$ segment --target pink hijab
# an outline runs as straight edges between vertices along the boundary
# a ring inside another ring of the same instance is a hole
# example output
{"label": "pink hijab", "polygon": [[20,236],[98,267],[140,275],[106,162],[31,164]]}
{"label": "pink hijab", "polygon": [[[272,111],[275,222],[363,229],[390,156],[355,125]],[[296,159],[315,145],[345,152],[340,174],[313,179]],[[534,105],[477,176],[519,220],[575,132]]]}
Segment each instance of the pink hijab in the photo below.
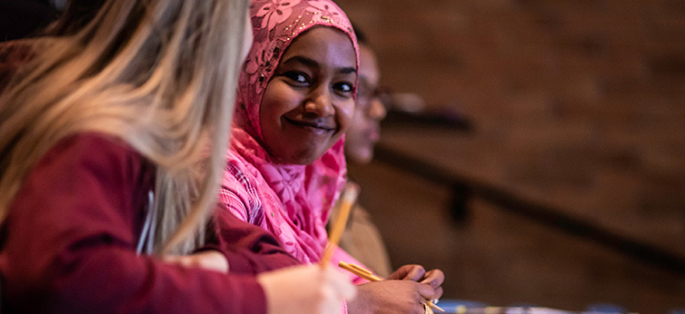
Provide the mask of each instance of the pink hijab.
{"label": "pink hijab", "polygon": [[231,137],[231,143],[228,154],[228,163],[219,198],[233,214],[243,220],[267,229],[278,238],[287,251],[303,263],[315,263],[320,259],[327,240],[325,227],[331,209],[339,195],[346,179],[346,164],[343,152],[344,136],[311,165],[299,165],[277,164],[263,147],[259,116],[260,104],[265,90],[284,52],[295,38],[314,26],[327,26],[340,30],[349,36],[358,58],[358,47],[351,24],[343,11],[331,0],[253,0],[250,7],[254,38],[253,44],[239,78],[238,97]]}

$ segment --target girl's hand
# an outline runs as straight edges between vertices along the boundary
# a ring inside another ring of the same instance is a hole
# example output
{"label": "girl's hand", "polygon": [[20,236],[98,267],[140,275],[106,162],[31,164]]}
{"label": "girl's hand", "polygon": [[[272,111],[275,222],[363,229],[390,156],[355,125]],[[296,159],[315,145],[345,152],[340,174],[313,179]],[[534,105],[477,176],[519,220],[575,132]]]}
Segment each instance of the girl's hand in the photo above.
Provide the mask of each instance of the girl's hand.
{"label": "girl's hand", "polygon": [[307,266],[298,266],[258,275],[257,279],[264,289],[267,300],[267,314],[317,314],[340,313],[343,300],[350,300],[355,296],[356,288],[352,285],[347,276],[330,267],[324,270],[320,269],[318,265],[311,265]]}
{"label": "girl's hand", "polygon": [[438,269],[431,270],[427,272],[425,270],[421,265],[404,265],[390,275],[387,279],[404,280],[408,280],[422,283],[431,286],[435,290],[435,294],[429,298],[431,300],[438,299],[442,296],[443,290],[441,286],[444,281],[444,273]]}
{"label": "girl's hand", "polygon": [[348,303],[348,310],[349,314],[394,314],[398,313],[403,314],[407,314],[412,313],[421,314],[425,312],[423,304],[429,299],[433,297],[436,293],[434,289],[428,285],[409,280],[386,280],[382,281],[369,283],[358,286],[358,297],[353,301]]}
{"label": "girl's hand", "polygon": [[417,282],[423,278],[426,273],[425,269],[420,265],[404,265],[391,274],[389,275],[387,279],[392,280],[409,280]]}
{"label": "girl's hand", "polygon": [[185,256],[168,255],[161,258],[168,263],[181,265],[190,268],[200,268],[224,273],[228,273],[229,269],[229,265],[227,260],[224,255],[216,251],[209,251],[205,251]]}

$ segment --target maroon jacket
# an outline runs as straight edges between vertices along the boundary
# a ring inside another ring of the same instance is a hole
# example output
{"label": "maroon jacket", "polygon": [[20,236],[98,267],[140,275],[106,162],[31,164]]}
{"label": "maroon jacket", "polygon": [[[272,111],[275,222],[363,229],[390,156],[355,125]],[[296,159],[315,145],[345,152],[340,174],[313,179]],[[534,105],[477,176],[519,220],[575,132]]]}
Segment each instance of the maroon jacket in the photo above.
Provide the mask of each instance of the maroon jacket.
{"label": "maroon jacket", "polygon": [[260,228],[235,220],[231,229],[222,229],[213,245],[227,256],[230,267],[230,275],[167,264],[153,257],[135,255],[136,243],[144,222],[149,190],[154,187],[154,168],[129,146],[106,136],[95,134],[80,134],[63,139],[45,155],[28,175],[10,207],[6,218],[0,226],[0,273],[2,280],[3,312],[44,313],[266,313],[265,295],[253,274],[271,269],[298,264],[296,260],[287,254],[273,237]]}

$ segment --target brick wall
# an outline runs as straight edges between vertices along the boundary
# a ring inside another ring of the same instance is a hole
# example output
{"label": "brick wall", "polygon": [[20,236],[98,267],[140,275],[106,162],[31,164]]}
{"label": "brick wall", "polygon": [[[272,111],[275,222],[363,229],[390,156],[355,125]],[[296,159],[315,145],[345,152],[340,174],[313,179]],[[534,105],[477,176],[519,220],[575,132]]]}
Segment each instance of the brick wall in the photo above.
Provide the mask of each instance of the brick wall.
{"label": "brick wall", "polygon": [[[337,0],[348,14],[367,34],[379,56],[384,83],[397,91],[419,93],[430,107],[451,106],[471,117],[477,129],[473,135],[438,132],[427,134],[385,130],[383,140],[457,171],[561,208],[571,214],[612,230],[685,256],[685,96],[685,0]],[[591,284],[575,288],[594,289]]]}

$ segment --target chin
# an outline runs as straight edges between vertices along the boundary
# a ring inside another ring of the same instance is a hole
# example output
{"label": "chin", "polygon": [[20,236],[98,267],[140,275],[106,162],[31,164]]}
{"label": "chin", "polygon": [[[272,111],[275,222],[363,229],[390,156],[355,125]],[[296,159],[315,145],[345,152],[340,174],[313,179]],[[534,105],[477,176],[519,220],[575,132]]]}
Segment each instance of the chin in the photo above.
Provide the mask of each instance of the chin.
{"label": "chin", "polygon": [[313,163],[318,159],[322,157],[330,147],[326,146],[322,148],[322,145],[309,145],[287,146],[281,145],[266,149],[276,163],[284,165],[308,165]]}
{"label": "chin", "polygon": [[302,165],[308,165],[313,163],[322,156],[325,152],[318,154],[314,152],[302,152],[290,154],[289,153],[288,157],[279,158],[279,162],[283,164]]}

